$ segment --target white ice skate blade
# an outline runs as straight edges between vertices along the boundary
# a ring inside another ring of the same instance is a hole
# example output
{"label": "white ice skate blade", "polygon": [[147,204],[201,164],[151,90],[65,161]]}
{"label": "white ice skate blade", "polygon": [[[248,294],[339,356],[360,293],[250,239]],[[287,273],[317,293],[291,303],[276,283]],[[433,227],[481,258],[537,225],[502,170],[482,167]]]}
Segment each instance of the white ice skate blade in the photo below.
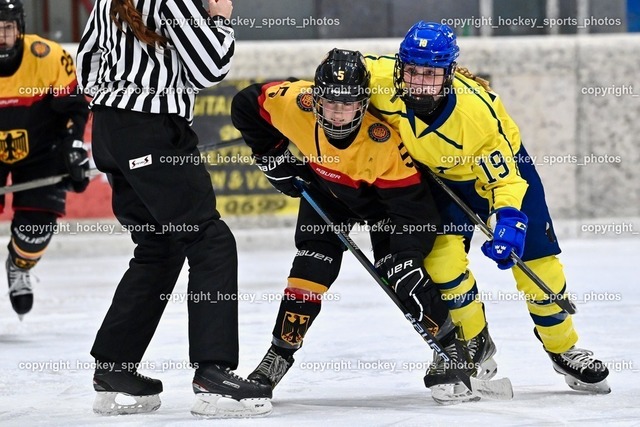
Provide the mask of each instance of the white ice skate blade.
{"label": "white ice skate blade", "polygon": [[570,375],[565,375],[565,381],[569,386],[573,390],[591,393],[596,394],[607,394],[611,392],[611,389],[606,379],[600,382],[596,383],[589,383],[583,382]]}
{"label": "white ice skate blade", "polygon": [[272,410],[272,405],[270,399],[266,398],[256,398],[236,400],[228,397],[217,394],[205,393],[197,393],[196,400],[191,410],[192,415],[199,418],[236,418],[259,417],[268,415]]}
{"label": "white ice skate blade", "polygon": [[[157,410],[161,405],[159,395],[135,396],[114,392],[97,392],[93,407],[93,411],[97,414],[109,416],[134,414],[151,412]],[[116,402],[116,398],[128,400],[134,399],[135,403],[124,403]]]}
{"label": "white ice skate blade", "polygon": [[435,385],[430,388],[432,395],[432,399],[437,403],[441,405],[453,405],[468,402],[480,401],[481,397],[473,394],[466,386],[460,382],[453,384],[441,384]]}

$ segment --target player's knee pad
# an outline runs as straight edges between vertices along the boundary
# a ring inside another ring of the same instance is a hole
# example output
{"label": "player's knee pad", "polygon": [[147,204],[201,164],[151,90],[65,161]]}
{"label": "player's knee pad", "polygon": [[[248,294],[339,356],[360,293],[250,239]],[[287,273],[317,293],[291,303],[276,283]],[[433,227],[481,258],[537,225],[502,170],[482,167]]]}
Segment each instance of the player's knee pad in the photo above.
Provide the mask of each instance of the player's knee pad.
{"label": "player's knee pad", "polygon": [[292,265],[290,276],[321,284],[328,288],[336,279],[338,275],[344,251],[340,246],[326,242],[320,241],[308,241],[300,244]]}
{"label": "player's knee pad", "polygon": [[329,287],[303,279],[294,277],[288,277],[288,285],[285,290],[273,332],[273,344],[283,348],[295,350],[301,347],[305,336],[308,329],[320,312],[322,299]]}
{"label": "player's knee pad", "polygon": [[434,245],[431,251],[425,259],[424,265],[432,280],[436,283],[446,283],[451,282],[459,278],[467,271],[468,261],[467,254],[465,250],[464,237],[456,235],[438,235],[435,240]]}
{"label": "player's knee pad", "polygon": [[56,213],[43,211],[30,211],[18,210],[15,213],[11,226],[11,233],[12,237],[8,247],[10,256],[11,256],[15,265],[21,268],[26,269],[32,268],[38,261],[41,257],[49,243],[55,231],[57,217]]}

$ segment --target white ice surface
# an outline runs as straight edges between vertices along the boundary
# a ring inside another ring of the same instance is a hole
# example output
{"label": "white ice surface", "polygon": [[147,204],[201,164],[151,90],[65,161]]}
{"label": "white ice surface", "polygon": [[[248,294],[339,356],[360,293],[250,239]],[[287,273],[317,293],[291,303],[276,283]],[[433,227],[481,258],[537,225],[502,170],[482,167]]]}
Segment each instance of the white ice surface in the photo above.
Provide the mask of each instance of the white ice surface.
{"label": "white ice surface", "polygon": [[[297,353],[295,365],[275,390],[272,415],[262,419],[217,421],[211,425],[276,426],[340,426],[515,425],[519,426],[562,425],[640,425],[640,343],[638,332],[640,297],[637,269],[640,241],[636,235],[629,238],[566,240],[562,245],[569,290],[579,298],[575,323],[581,338],[578,345],[591,349],[610,366],[612,394],[595,396],[571,391],[556,373],[532,332],[532,322],[522,301],[497,301],[499,295],[513,298],[516,294],[511,274],[497,270],[474,245],[471,252],[472,267],[482,292],[493,300],[486,302],[487,315],[497,347],[498,376],[509,376],[514,386],[515,398],[511,401],[488,401],[445,407],[435,404],[422,382],[425,366],[431,358],[430,350],[396,308],[349,253],[345,254],[342,271],[330,292],[334,299],[323,303],[322,312],[308,334],[303,348]],[[143,361],[142,373],[163,380],[162,407],[152,414],[100,418],[91,411],[93,399],[89,349],[128,261],[130,246],[126,235],[57,235],[47,255],[35,269],[35,306],[21,324],[13,312],[6,294],[0,300],[0,426],[15,426],[186,425],[209,422],[195,420],[189,412],[193,399],[191,387],[192,370],[182,367],[188,360],[186,303],[170,302]],[[281,294],[294,252],[290,229],[237,232],[240,254],[240,296],[256,300],[240,302],[240,366],[237,372],[246,376],[261,359],[269,345],[271,332],[279,303],[262,300]],[[175,289],[178,296],[186,291],[186,268]],[[369,254],[369,245],[358,235],[363,250]],[[583,301],[586,295],[607,301]]]}

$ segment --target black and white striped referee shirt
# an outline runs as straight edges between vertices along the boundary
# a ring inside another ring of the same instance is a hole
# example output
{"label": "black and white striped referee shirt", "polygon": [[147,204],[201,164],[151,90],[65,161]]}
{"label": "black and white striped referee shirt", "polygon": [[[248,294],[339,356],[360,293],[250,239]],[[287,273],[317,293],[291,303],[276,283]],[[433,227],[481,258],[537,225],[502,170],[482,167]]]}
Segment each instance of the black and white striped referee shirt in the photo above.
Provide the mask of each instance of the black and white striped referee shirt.
{"label": "black and white striped referee shirt", "polygon": [[77,62],[77,75],[80,88],[92,99],[91,105],[100,105],[143,112],[179,114],[192,122],[195,96],[199,90],[212,86],[223,79],[228,73],[235,46],[234,33],[221,16],[210,18],[199,0],[133,0],[137,8],[142,13],[143,21],[148,28],[168,38],[167,48],[153,47],[138,41],[126,23],[122,25],[124,33],[118,29],[109,16],[111,0],[97,0],[86,27],[78,49]]}

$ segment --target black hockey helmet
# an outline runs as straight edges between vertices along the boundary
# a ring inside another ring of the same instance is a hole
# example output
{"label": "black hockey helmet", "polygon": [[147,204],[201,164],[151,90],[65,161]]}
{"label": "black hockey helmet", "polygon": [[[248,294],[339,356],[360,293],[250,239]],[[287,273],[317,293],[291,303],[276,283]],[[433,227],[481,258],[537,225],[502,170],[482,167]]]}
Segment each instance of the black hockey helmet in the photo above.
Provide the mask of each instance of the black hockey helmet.
{"label": "black hockey helmet", "polygon": [[[344,139],[360,126],[369,103],[370,95],[369,87],[370,75],[367,69],[363,55],[358,51],[332,49],[317,68],[315,73],[313,93],[313,108],[317,121],[322,127],[327,137],[335,139]],[[357,103],[355,115],[351,120],[340,125],[333,123],[327,119],[322,106],[326,103],[339,103],[350,104]]]}
{"label": "black hockey helmet", "polygon": [[19,33],[14,44],[11,48],[4,48],[0,47],[0,61],[6,61],[14,58],[22,48],[25,30],[25,15],[22,0],[0,0],[0,21],[16,22]]}

